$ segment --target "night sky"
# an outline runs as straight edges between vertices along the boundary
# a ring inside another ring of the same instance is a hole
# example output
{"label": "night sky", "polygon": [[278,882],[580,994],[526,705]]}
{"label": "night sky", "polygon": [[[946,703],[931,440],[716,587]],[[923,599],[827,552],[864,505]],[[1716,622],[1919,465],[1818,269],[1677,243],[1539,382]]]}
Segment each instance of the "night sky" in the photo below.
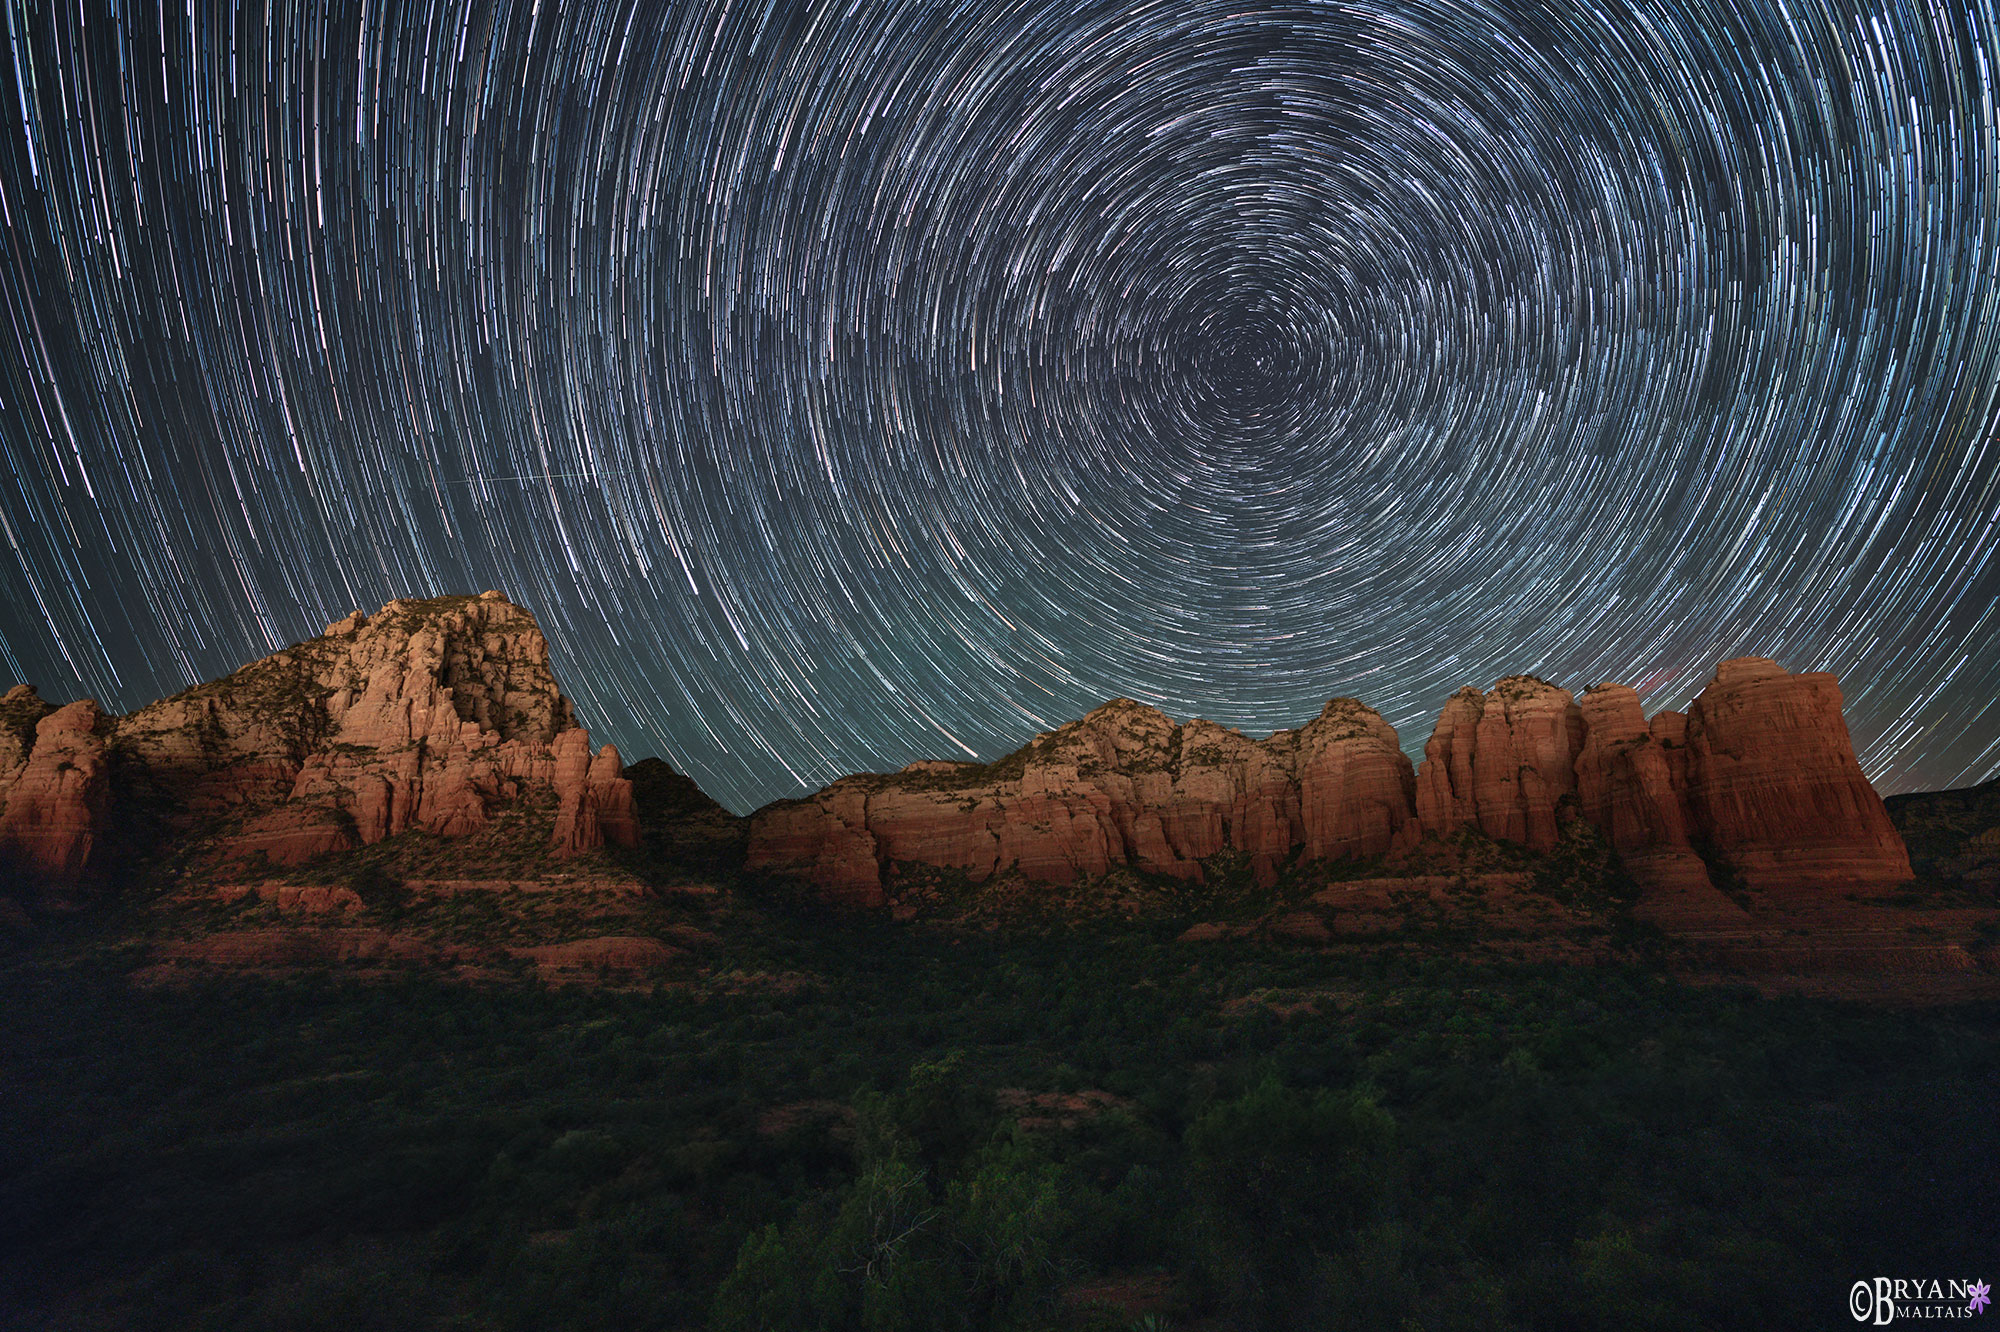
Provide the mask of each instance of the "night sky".
{"label": "night sky", "polygon": [[562,681],[600,740],[667,759],[735,809],[920,756],[995,756],[1117,694],[1262,733],[1306,721],[1337,693],[1380,708],[1416,753],[1453,689],[1527,671],[1577,690],[1610,678],[1682,707],[1724,657],[1753,654],[1840,674],[1863,764],[1884,792],[1970,784],[2000,771],[2000,3],[1815,2],[1295,3],[563,3],[88,4],[8,3],[0,135],[1,673],[126,711],[396,597],[500,589],[540,616]]}

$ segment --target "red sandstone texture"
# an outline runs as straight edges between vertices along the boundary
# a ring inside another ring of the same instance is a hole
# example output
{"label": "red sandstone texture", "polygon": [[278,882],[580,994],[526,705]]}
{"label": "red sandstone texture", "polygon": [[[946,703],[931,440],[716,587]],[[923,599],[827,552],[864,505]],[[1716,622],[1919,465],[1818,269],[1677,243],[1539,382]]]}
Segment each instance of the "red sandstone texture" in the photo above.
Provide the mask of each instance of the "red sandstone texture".
{"label": "red sandstone texture", "polygon": [[962,870],[974,883],[1015,868],[1028,879],[1065,883],[1123,866],[1200,881],[1203,860],[1226,850],[1245,854],[1261,883],[1275,882],[1276,866],[1303,844],[1322,857],[1386,852],[1410,821],[1414,775],[1390,725],[1361,703],[1337,698],[1308,726],[1257,741],[1208,721],[1177,724],[1156,709],[1118,699],[991,765],[921,762],[897,774],[849,777],[808,799],[769,806],[753,819],[746,867],[806,877],[830,900],[864,906],[883,902],[882,871],[897,861]]}
{"label": "red sandstone texture", "polygon": [[[544,802],[556,811],[550,849],[561,856],[638,840],[630,783],[612,746],[595,755],[550,672],[546,642],[530,613],[490,591],[477,597],[392,601],[372,617],[356,612],[317,637],[125,717],[105,720],[87,700],[43,718],[24,756],[18,720],[34,699],[19,688],[0,704],[0,759],[1,841],[53,878],[76,878],[109,838],[130,825],[121,801],[159,813],[170,836],[221,831],[223,855],[287,866],[418,828],[448,838],[477,833],[506,814]],[[105,780],[107,753],[119,761],[121,788],[114,796]]]}
{"label": "red sandstone texture", "polygon": [[1775,662],[1760,657],[1725,661],[1689,710],[1686,723],[1686,802],[1693,830],[1727,860],[1750,888],[1778,894],[1831,887],[1868,891],[1884,890],[1913,877],[1906,849],[1881,800],[1859,768],[1842,712],[1842,698],[1835,676],[1820,672],[1791,675]]}
{"label": "red sandstone texture", "polygon": [[1831,676],[1788,676],[1772,662],[1728,661],[1688,715],[1661,712],[1649,725],[1631,688],[1603,684],[1577,701],[1569,692],[1529,676],[1506,677],[1487,692],[1464,688],[1448,702],[1414,772],[1389,724],[1365,704],[1336,698],[1312,724],[1259,741],[1205,720],[1179,725],[1153,708],[1119,699],[989,765],[922,761],[896,774],[851,776],[806,799],[776,803],[752,816],[747,867],[809,879],[827,900],[868,907],[884,902],[884,873],[899,862],[958,870],[975,883],[1014,869],[1028,879],[1065,883],[1123,866],[1199,881],[1205,859],[1228,850],[1246,855],[1259,882],[1268,886],[1286,859],[1355,858],[1407,850],[1426,834],[1448,835],[1465,826],[1545,853],[1557,847],[1564,818],[1583,817],[1600,830],[1644,889],[1641,911],[1669,925],[1729,921],[1743,912],[1715,887],[1695,846],[1699,839],[1737,867],[1751,887],[1887,887],[1911,877],[1901,842],[1855,760]]}
{"label": "red sandstone texture", "polygon": [[1674,720],[1661,727],[1648,726],[1637,693],[1628,686],[1606,682],[1587,692],[1580,701],[1586,739],[1575,764],[1580,815],[1599,829],[1643,891],[1639,912],[1665,927],[1718,924],[1746,919],[1746,912],[1716,889],[1688,834],[1684,795],[1685,752],[1677,763],[1656,731],[1680,736],[1686,719],[1675,712],[1660,715]]}
{"label": "red sandstone texture", "polygon": [[[42,714],[35,720],[31,741],[11,727],[0,761],[14,760],[0,775],[0,846],[29,868],[59,881],[78,882],[93,872],[107,828],[108,763],[102,717],[93,701],[83,700]],[[10,691],[3,702],[10,719],[23,720],[46,707],[24,686]]]}
{"label": "red sandstone texture", "polygon": [[1576,788],[1575,764],[1584,739],[1582,714],[1569,692],[1530,676],[1506,677],[1485,694],[1463,688],[1446,704],[1417,775],[1416,815],[1424,830],[1447,832],[1469,823],[1492,837],[1520,843],[1541,851],[1553,850],[1559,837],[1558,804]]}

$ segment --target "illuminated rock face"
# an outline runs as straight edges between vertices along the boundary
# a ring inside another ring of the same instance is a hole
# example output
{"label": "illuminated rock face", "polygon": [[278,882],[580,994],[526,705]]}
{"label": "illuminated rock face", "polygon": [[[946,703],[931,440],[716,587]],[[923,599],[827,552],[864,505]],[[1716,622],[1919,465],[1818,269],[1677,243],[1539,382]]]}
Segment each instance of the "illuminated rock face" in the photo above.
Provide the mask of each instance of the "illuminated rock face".
{"label": "illuminated rock face", "polygon": [[[1663,920],[1714,918],[1736,910],[1714,889],[1699,851],[1728,864],[1752,890],[1884,889],[1911,877],[1906,850],[1855,759],[1831,675],[1791,675],[1769,660],[1726,661],[1689,711],[1646,718],[1632,689],[1605,683],[1581,698],[1527,675],[1453,695],[1414,770],[1382,716],[1353,699],[1333,699],[1310,724],[1257,740],[1205,720],[1178,724],[1154,708],[1117,699],[994,763],[918,762],[895,774],[851,776],[804,800],[780,802],[752,816],[747,867],[809,879],[828,900],[867,907],[884,902],[884,872],[900,862],[958,871],[976,883],[1006,872],[1060,884],[1126,867],[1199,882],[1209,857],[1237,852],[1266,887],[1286,861],[1388,856],[1467,827],[1544,852],[1556,848],[1565,818],[1596,825],[1645,891],[1644,908]],[[638,841],[632,786],[613,747],[595,753],[549,670],[547,644],[530,613],[494,594],[389,603],[373,616],[351,615],[315,638],[122,718],[104,717],[88,699],[57,710],[21,686],[0,698],[0,852],[53,882],[85,881],[144,823],[158,836],[198,838],[217,857],[288,866],[413,830],[458,839],[526,814],[549,820],[548,852],[563,857]]]}
{"label": "illuminated rock face", "polygon": [[[637,840],[631,793],[615,748],[595,754],[549,670],[547,644],[530,613],[491,592],[475,597],[391,601],[372,617],[354,613],[312,639],[123,718],[98,720],[94,703],[73,704],[47,718],[26,758],[0,777],[5,841],[51,877],[73,878],[143,810],[169,835],[213,833],[220,855],[290,865],[415,829],[450,838],[476,833],[511,811],[547,805],[555,811],[550,851],[564,856]],[[115,793],[103,779],[107,759],[118,773]],[[15,713],[24,701],[19,690],[7,697]]]}
{"label": "illuminated rock face", "polygon": [[1373,710],[1352,699],[1335,699],[1326,705],[1320,717],[1299,732],[1297,769],[1304,822],[1304,853],[1308,859],[1358,858],[1385,853],[1417,836],[1415,803],[1416,777],[1409,759],[1402,753],[1396,731]]}
{"label": "illuminated rock face", "polygon": [[[102,717],[94,701],[83,700],[52,710],[25,687],[16,687],[5,699],[10,733],[0,758],[7,765],[0,773],[0,846],[16,858],[21,867],[58,883],[85,881],[98,867],[107,830],[108,764]],[[33,731],[22,734],[29,722]]]}
{"label": "illuminated rock face", "polygon": [[1828,890],[1883,891],[1912,878],[1907,851],[1882,802],[1861,771],[1844,721],[1839,684],[1830,673],[1790,674],[1770,659],[1744,658],[1723,662],[1687,714],[1685,800],[1691,829],[1734,867],[1749,887],[1775,893]]}
{"label": "illuminated rock face", "polygon": [[1113,701],[992,765],[922,762],[893,775],[848,777],[812,797],[772,805],[752,816],[748,868],[805,877],[830,899],[865,905],[882,901],[882,871],[899,861],[960,870],[976,883],[1011,869],[1038,881],[1065,883],[1123,866],[1199,881],[1205,875],[1200,861],[1227,850],[1243,853],[1260,883],[1275,883],[1276,866],[1303,845],[1311,856],[1369,855],[1388,851],[1413,819],[1413,772],[1386,720],[1354,700],[1336,699],[1308,726],[1257,741],[1206,720],[1178,725],[1157,710],[1125,699]]}
{"label": "illuminated rock face", "polygon": [[1471,689],[1460,690],[1445,707],[1417,775],[1417,817],[1424,830],[1445,834],[1469,823],[1491,837],[1519,843],[1541,851],[1553,850],[1559,837],[1558,806],[1576,787],[1575,765],[1584,743],[1584,721],[1570,693],[1531,676],[1506,677],[1483,695]]}
{"label": "illuminated rock face", "polygon": [[[1637,692],[1626,686],[1607,682],[1585,693],[1578,702],[1585,726],[1585,744],[1576,761],[1578,813],[1601,831],[1642,891],[1638,912],[1662,925],[1720,924],[1744,918],[1744,911],[1715,888],[1705,865],[1691,844],[1683,795],[1685,762],[1676,767],[1668,746],[1645,720]],[[1664,729],[1677,735],[1679,729],[1670,721]]]}
{"label": "illuminated rock face", "polygon": [[1445,705],[1419,768],[1412,769],[1387,721],[1354,699],[1336,699],[1309,725],[1259,741],[1200,719],[1180,726],[1153,708],[1118,699],[991,765],[923,761],[894,774],[848,777],[810,798],[773,804],[752,816],[748,867],[810,880],[829,901],[880,905],[886,869],[899,862],[959,870],[975,883],[1012,869],[1033,880],[1064,883],[1126,866],[1198,881],[1204,859],[1229,850],[1246,855],[1259,882],[1269,885],[1289,857],[1344,859],[1406,851],[1427,834],[1450,835],[1464,826],[1544,852],[1556,848],[1565,818],[1579,817],[1598,827],[1643,889],[1641,911],[1667,923],[1718,920],[1743,914],[1713,886],[1697,843],[1738,867],[1750,885],[1885,885],[1910,876],[1900,841],[1854,759],[1830,676],[1788,676],[1770,663],[1727,662],[1688,715],[1664,712],[1648,723],[1633,689],[1602,684],[1582,698],[1529,676],[1506,677],[1488,691],[1462,689]]}

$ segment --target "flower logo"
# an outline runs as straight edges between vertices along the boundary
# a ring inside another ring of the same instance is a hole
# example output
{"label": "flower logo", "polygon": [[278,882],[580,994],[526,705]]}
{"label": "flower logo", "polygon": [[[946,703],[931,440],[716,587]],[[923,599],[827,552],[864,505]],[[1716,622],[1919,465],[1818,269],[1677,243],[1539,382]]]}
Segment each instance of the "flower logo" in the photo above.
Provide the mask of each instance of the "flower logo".
{"label": "flower logo", "polygon": [[1990,1302],[1990,1285],[1985,1282],[1979,1282],[1971,1285],[1969,1289],[1970,1299],[1968,1311],[1974,1313],[1983,1313]]}

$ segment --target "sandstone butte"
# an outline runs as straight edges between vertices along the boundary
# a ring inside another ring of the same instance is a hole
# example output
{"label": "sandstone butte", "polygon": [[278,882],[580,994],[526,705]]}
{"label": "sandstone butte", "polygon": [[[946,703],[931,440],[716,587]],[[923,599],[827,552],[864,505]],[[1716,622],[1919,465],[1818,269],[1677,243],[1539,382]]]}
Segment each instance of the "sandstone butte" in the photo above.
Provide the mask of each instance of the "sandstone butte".
{"label": "sandstone butte", "polygon": [[371,617],[355,612],[317,637],[123,717],[107,716],[89,699],[54,709],[23,684],[0,698],[0,852],[48,882],[76,884],[151,838],[212,847],[219,858],[291,865],[418,828],[447,838],[476,834],[513,809],[554,808],[549,850],[560,857],[638,840],[630,783],[612,746],[595,753],[550,670],[547,644],[532,615],[493,591],[476,596],[392,601]]}
{"label": "sandstone butte", "polygon": [[809,880],[828,901],[867,906],[884,902],[884,873],[899,861],[959,870],[975,883],[1014,869],[1026,878],[1064,883],[1122,866],[1199,881],[1205,859],[1227,849],[1245,855],[1259,883],[1269,886],[1286,859],[1353,858],[1414,850],[1426,834],[1449,835],[1464,827],[1545,852],[1556,847],[1564,819],[1579,816],[1598,828],[1642,887],[1644,908],[1663,922],[1741,913],[1714,885],[1700,847],[1758,892],[1886,891],[1912,877],[1906,850],[1854,755],[1835,678],[1825,673],[1789,674],[1771,660],[1748,658],[1724,662],[1686,715],[1663,712],[1648,722],[1632,689],[1604,683],[1582,697],[1526,675],[1503,678],[1491,690],[1462,689],[1448,701],[1415,769],[1385,719],[1354,699],[1334,699],[1311,724],[1258,741],[1205,720],[1179,723],[1135,701],[1118,699],[990,764],[922,760],[894,774],[850,776],[807,798],[774,803],[752,815],[746,867]]}

